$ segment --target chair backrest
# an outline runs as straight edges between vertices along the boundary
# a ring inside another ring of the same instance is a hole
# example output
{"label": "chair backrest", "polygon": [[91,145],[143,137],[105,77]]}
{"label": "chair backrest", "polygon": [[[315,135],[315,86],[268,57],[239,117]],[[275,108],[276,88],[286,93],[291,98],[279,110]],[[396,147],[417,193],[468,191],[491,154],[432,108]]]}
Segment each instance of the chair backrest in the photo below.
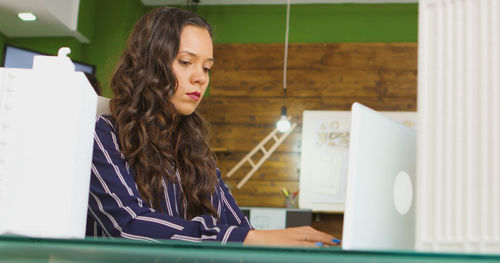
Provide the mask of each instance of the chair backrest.
{"label": "chair backrest", "polygon": [[98,97],[97,101],[97,105],[96,116],[97,116],[105,114],[110,114],[110,110],[109,103],[110,99],[105,97],[99,96]]}

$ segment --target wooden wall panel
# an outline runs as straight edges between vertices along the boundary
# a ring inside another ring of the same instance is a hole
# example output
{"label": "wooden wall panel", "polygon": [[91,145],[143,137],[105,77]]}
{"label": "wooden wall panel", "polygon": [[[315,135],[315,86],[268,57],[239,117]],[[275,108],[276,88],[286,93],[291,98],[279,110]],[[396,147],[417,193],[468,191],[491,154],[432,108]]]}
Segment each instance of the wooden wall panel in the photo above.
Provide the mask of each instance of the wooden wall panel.
{"label": "wooden wall panel", "polygon": [[281,193],[281,189],[286,188],[292,193],[296,192],[299,187],[299,181],[285,181],[263,180],[251,180],[243,187],[239,190],[236,189],[236,185],[238,181],[231,179],[225,179],[225,183],[230,188],[235,199],[240,206],[261,207],[285,207],[285,199]]}
{"label": "wooden wall panel", "polygon": [[[252,97],[244,96],[228,97],[212,95],[202,101],[199,109],[204,118],[208,120],[212,126],[220,125],[242,125],[266,127],[270,127],[279,119],[280,111],[283,101],[283,97]],[[388,111],[397,109],[403,111],[415,111],[417,105],[416,94],[406,97],[371,97],[351,96],[347,97],[337,96],[295,97],[287,96],[286,100],[287,112],[293,119],[301,124],[302,118],[302,114],[304,110],[349,110],[353,102],[357,101],[375,109],[382,111]],[[214,133],[220,131],[214,127]]]}
{"label": "wooden wall panel", "polygon": [[[289,44],[288,69],[294,69],[295,68],[302,69],[306,67],[310,69],[337,69],[341,70],[352,69],[356,69],[379,70],[383,69],[394,70],[406,69],[411,70],[417,70],[417,43],[324,43],[320,44]],[[243,69],[274,69],[283,70],[284,44],[219,44],[214,47],[214,53],[216,61],[216,69],[238,70]]]}
{"label": "wooden wall panel", "polygon": [[[300,154],[297,152],[275,152],[261,167],[253,176],[253,180],[276,181],[298,181],[300,172],[299,168],[300,166]],[[223,175],[227,174],[230,168],[237,164],[247,153],[241,152],[235,152],[227,155],[219,154],[218,165]],[[235,179],[241,180],[251,168],[249,164],[245,164],[242,169],[233,175],[230,179],[237,180]],[[259,159],[254,159],[255,164]]]}
{"label": "wooden wall panel", "polygon": [[[288,83],[287,96],[297,97],[340,96],[371,97],[402,97],[415,96],[416,92],[411,84],[416,82],[416,70],[379,70],[375,71],[365,70],[350,70],[302,69],[289,69],[287,75]],[[216,70],[217,76],[213,83],[214,89],[210,91],[212,96],[239,96],[260,97],[264,93],[270,96],[282,96],[283,92],[283,76],[282,69],[268,70],[264,69],[252,70],[231,70]]]}
{"label": "wooden wall panel", "polygon": [[[217,44],[214,51],[215,63],[211,79],[210,96],[204,99],[198,110],[211,124],[210,146],[223,150],[217,153],[218,165],[226,182],[240,206],[250,206],[284,207],[285,201],[280,190],[285,188],[292,192],[298,190],[300,169],[302,111],[307,110],[349,110],[353,102],[357,101],[377,110],[386,111],[415,111],[417,106],[417,43],[329,43],[327,44],[291,44],[289,48],[287,94],[285,103],[292,118],[299,125],[296,129],[247,183],[242,189],[236,189],[236,184],[250,169],[248,164],[230,178],[224,177],[229,170],[273,129],[279,117],[283,99],[283,44]],[[314,227],[341,237],[342,223],[342,214],[321,214],[312,221]]]}
{"label": "wooden wall panel", "polygon": [[[227,124],[222,124],[218,125],[212,125],[212,129],[217,131],[211,137],[210,143],[213,148],[224,148],[231,152],[248,152],[251,150],[274,129],[274,126],[268,125],[267,126],[261,125],[249,125]],[[276,151],[281,152],[293,152],[297,153],[300,151],[301,131],[301,127],[297,127],[278,148]]]}

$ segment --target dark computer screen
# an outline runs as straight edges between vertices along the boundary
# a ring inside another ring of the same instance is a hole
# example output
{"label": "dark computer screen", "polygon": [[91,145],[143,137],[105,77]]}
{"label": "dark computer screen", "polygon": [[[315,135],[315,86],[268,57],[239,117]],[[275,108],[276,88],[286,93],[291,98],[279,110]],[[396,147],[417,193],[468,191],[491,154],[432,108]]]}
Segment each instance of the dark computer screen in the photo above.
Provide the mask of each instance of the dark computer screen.
{"label": "dark computer screen", "polygon": [[[49,55],[27,49],[13,46],[6,43],[4,50],[3,57],[3,67],[8,68],[32,68],[33,64],[33,60],[35,55]],[[95,72],[95,66],[89,64],[73,61],[76,71],[80,71],[92,74],[96,73]]]}

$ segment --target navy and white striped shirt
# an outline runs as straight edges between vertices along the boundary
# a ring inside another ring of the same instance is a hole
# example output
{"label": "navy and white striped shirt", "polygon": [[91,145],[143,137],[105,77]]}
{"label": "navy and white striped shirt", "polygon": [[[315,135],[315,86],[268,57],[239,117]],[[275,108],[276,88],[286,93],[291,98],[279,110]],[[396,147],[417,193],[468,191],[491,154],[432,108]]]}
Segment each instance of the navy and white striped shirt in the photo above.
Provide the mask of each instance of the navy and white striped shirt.
{"label": "navy and white striped shirt", "polygon": [[[215,193],[211,196],[212,202],[218,213],[219,220],[208,214],[200,215],[188,220],[182,217],[179,212],[182,207],[181,202],[181,188],[179,184],[163,180],[164,198],[161,202],[164,213],[154,210],[142,199],[134,179],[134,174],[120,150],[114,125],[109,116],[103,115],[98,117],[95,128],[93,156],[91,171],[91,177],[87,224],[87,235],[93,236],[120,237],[137,240],[152,241],[159,239],[171,239],[198,242],[203,241],[217,241],[223,244],[229,241],[243,242],[249,230],[253,229],[247,218],[241,211],[221,178],[219,169],[217,170],[218,182]],[[181,179],[177,172],[177,180]]]}

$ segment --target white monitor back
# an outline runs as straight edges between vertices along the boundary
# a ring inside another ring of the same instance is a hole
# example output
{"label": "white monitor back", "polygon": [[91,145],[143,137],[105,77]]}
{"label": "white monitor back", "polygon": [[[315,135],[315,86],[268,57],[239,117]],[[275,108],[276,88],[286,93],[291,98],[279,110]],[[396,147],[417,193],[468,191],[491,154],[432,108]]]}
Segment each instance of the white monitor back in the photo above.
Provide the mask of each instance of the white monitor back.
{"label": "white monitor back", "polygon": [[348,171],[342,245],[343,249],[356,250],[414,250],[415,206],[413,202],[415,190],[416,158],[416,133],[413,129],[386,117],[377,112],[358,103],[354,103],[352,107],[352,113]]}

